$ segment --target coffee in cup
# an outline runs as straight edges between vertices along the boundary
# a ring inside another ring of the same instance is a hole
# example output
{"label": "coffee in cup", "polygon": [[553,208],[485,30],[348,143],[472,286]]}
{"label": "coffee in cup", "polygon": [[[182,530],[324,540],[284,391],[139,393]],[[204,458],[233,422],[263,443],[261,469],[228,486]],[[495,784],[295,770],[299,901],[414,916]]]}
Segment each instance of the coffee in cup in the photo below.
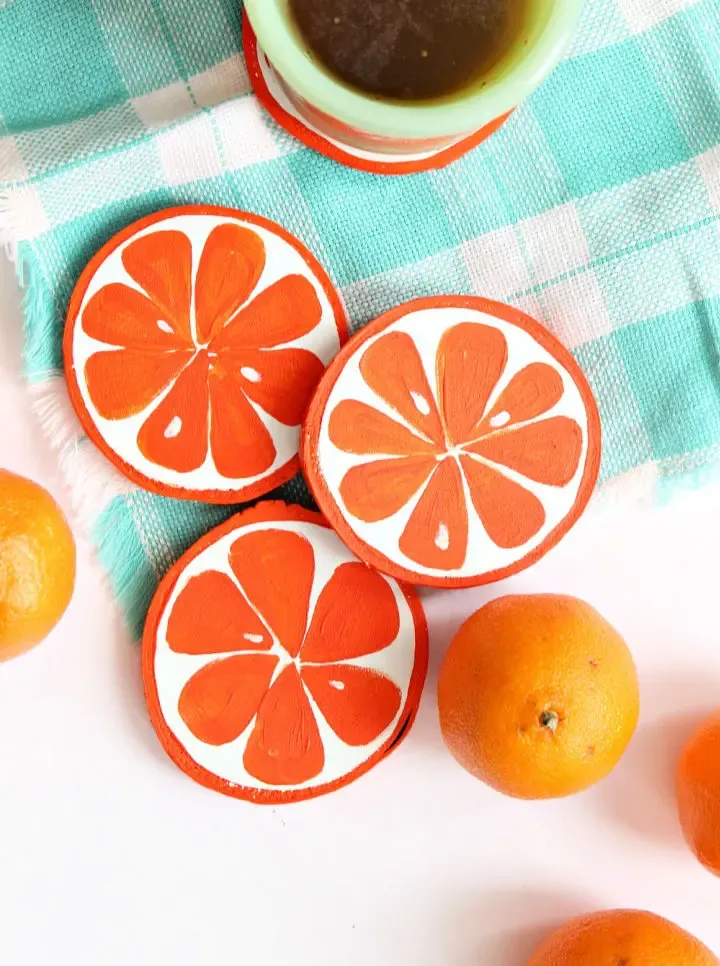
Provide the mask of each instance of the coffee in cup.
{"label": "coffee in cup", "polygon": [[361,0],[290,0],[290,9],[299,32],[311,55],[343,83],[378,98],[402,101],[425,101],[452,97],[483,82],[483,78],[512,46],[523,26],[528,0]]}
{"label": "coffee in cup", "polygon": [[339,144],[381,155],[415,156],[446,150],[479,132],[495,130],[502,119],[532,92],[558,62],[574,35],[584,0],[245,0],[245,10],[260,48],[294,114],[311,129]]}

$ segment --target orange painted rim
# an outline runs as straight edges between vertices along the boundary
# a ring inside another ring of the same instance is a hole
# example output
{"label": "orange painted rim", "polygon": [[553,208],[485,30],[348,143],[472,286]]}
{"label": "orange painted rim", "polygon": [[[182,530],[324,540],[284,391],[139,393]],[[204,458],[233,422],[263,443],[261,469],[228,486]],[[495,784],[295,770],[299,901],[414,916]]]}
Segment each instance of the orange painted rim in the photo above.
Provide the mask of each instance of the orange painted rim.
{"label": "orange painted rim", "polygon": [[350,772],[335,780],[317,786],[292,790],[259,789],[235,784],[216,775],[193,759],[170,728],[162,711],[155,673],[155,659],[159,626],[176,584],[189,564],[204,551],[223,537],[244,526],[261,523],[293,522],[313,524],[330,530],[329,524],[319,513],[279,501],[265,501],[232,517],[226,522],[210,531],[192,546],[170,569],[160,583],[148,613],[142,639],[142,668],[145,698],[153,727],[167,755],[184,773],[203,786],[231,797],[259,804],[276,805],[307,800],[332,792],[346,786],[373,768],[406,738],[416,717],[427,671],[428,657],[428,630],[425,616],[418,594],[412,587],[398,583],[398,587],[410,610],[415,632],[415,659],[406,699],[393,732],[372,755]]}
{"label": "orange painted rim", "polygon": [[343,304],[326,271],[312,253],[298,239],[277,223],[253,213],[221,206],[205,205],[186,205],[163,209],[144,217],[132,223],[112,237],[93,257],[82,272],[72,294],[67,311],[63,340],[64,367],[70,400],[88,438],[121,473],[133,483],[149,491],[179,499],[209,502],[217,504],[231,504],[253,500],[266,494],[291,479],[299,472],[300,464],[296,455],[270,475],[251,484],[233,489],[207,489],[168,485],[147,476],[125,460],[112,448],[99,430],[87,408],[81,392],[73,356],[73,344],[81,307],[89,286],[100,267],[112,253],[130,238],[149,227],[179,216],[190,215],[208,215],[240,220],[267,230],[282,239],[299,254],[321,286],[332,308],[341,347],[347,341],[349,334],[349,323]]}
{"label": "orange painted rim", "polygon": [[303,144],[337,163],[366,173],[382,175],[407,175],[442,169],[470,152],[498,130],[512,112],[495,119],[476,132],[429,157],[399,162],[370,161],[344,150],[304,124],[279,104],[270,91],[260,68],[256,38],[246,14],[243,15],[243,43],[248,71],[256,96],[265,109],[279,125]]}
{"label": "orange painted rim", "polygon": [[[591,497],[599,474],[601,454],[601,422],[597,405],[585,375],[568,350],[542,325],[516,308],[485,298],[469,296],[442,296],[418,299],[408,302],[380,316],[353,336],[327,369],[312,399],[302,431],[300,457],[303,472],[317,504],[341,539],[361,560],[400,581],[422,586],[446,588],[463,588],[487,584],[513,576],[537,562],[565,536],[581,516]],[[583,472],[573,507],[536,547],[509,565],[471,576],[433,575],[411,570],[397,563],[357,535],[348,524],[325,480],[319,460],[318,451],[322,420],[332,391],[348,361],[371,339],[405,316],[422,310],[443,308],[480,311],[516,326],[530,334],[571,377],[580,394],[587,416],[587,453]]]}

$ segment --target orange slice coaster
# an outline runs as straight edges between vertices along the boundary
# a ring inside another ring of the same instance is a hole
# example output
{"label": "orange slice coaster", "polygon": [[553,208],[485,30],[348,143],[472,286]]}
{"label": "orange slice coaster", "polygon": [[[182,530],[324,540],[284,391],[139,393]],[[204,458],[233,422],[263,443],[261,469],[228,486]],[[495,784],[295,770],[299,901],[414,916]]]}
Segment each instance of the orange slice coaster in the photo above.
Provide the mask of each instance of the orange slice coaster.
{"label": "orange slice coaster", "polygon": [[153,725],[167,753],[183,771],[201,784],[234,797],[260,803],[277,804],[316,797],[342,787],[369,770],[406,737],[418,707],[427,668],[428,638],[426,621],[416,591],[370,569],[347,550],[318,513],[277,502],[266,502],[242,513],[208,534],[184,555],[162,581],[148,615],[143,642],[143,672],[146,697]]}
{"label": "orange slice coaster", "polygon": [[276,224],[252,214],[218,207],[183,207],[160,211],[127,227],[100,250],[82,274],[70,301],[64,339],[65,366],[71,400],[89,437],[118,468],[135,483],[162,495],[229,504],[258,497],[296,474],[299,429],[314,387],[348,334],[347,320],[340,300],[323,268],[301,243]]}
{"label": "orange slice coaster", "polygon": [[474,586],[513,575],[539,559],[573,526],[590,498],[599,470],[601,434],[598,411],[589,386],[573,358],[549,332],[525,314],[506,305],[479,298],[448,297],[418,300],[383,315],[356,335],[327,370],[312,401],[303,431],[301,454],[304,472],[319,506],[346,545],[367,563],[398,579],[422,585],[452,587]]}

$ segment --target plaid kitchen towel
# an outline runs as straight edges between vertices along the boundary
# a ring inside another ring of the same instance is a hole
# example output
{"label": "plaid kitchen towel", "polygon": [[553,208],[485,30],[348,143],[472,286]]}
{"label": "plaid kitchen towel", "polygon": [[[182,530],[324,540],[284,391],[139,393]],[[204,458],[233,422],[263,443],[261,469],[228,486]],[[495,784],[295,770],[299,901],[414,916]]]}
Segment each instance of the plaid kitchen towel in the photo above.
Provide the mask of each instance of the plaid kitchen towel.
{"label": "plaid kitchen towel", "polygon": [[[163,206],[202,202],[250,209],[280,222],[313,249],[341,290],[355,328],[409,297],[446,293],[478,293],[517,305],[547,325],[572,349],[596,392],[605,426],[601,484],[619,493],[660,492],[710,475],[720,463],[720,0],[588,0],[575,45],[548,80],[489,141],[444,171],[399,178],[384,178],[347,170],[299,145],[262,112],[251,92],[240,48],[241,4],[233,0],[0,0],[0,235],[12,251],[25,292],[26,366],[39,413],[82,511],[87,517],[132,628],[139,629],[157,579],[188,544],[231,511],[225,508],[175,502],[139,491],[121,480],[84,438],[67,404],[61,373],[62,318],[73,286],[88,257],[122,226]],[[302,500],[303,483],[294,480],[284,494]]]}

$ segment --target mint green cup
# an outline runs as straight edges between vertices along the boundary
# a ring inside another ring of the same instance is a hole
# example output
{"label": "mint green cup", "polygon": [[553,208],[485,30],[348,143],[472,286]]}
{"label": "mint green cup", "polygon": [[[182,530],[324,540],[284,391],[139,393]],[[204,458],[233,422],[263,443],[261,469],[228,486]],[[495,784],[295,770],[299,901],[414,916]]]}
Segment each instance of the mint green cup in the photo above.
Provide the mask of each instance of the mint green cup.
{"label": "mint green cup", "polygon": [[527,11],[514,43],[479,84],[451,97],[440,100],[409,103],[379,99],[349,86],[328,71],[309,52],[293,20],[288,0],[245,0],[245,10],[260,47],[265,53],[297,111],[313,125],[332,137],[356,146],[393,153],[410,149],[421,151],[446,146],[490,124],[516,107],[538,86],[556,65],[573,39],[584,0],[527,0]]}

